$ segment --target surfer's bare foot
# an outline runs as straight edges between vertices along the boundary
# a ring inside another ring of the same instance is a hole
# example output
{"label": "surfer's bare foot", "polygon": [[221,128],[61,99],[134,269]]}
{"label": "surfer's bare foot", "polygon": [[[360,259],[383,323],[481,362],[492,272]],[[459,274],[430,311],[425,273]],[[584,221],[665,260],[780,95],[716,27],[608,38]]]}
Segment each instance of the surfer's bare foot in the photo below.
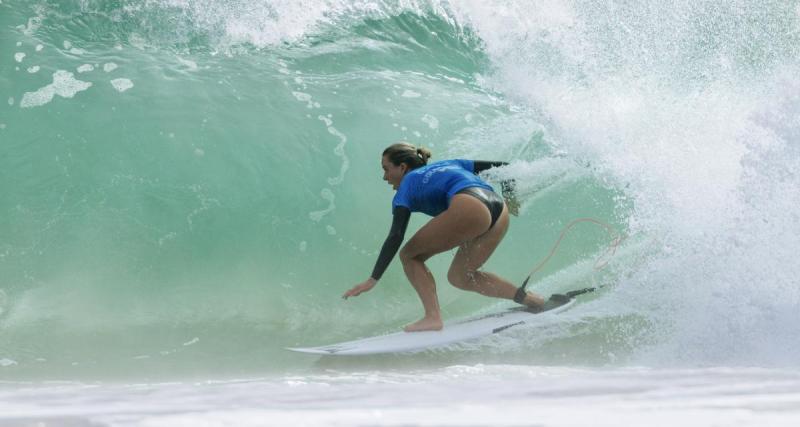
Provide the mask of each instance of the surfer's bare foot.
{"label": "surfer's bare foot", "polygon": [[418,321],[408,325],[404,329],[405,332],[432,331],[435,331],[443,329],[443,323],[440,317],[434,318],[425,317]]}
{"label": "surfer's bare foot", "polygon": [[545,300],[540,296],[536,294],[532,293],[527,293],[523,301],[523,304],[532,309],[537,310],[541,310],[545,304]]}

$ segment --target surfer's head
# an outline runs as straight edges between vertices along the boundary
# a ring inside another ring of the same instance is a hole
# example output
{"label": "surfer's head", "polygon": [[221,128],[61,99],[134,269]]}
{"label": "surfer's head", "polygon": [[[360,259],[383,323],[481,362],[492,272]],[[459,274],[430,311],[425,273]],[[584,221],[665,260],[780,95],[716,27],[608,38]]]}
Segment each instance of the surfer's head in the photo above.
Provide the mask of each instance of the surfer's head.
{"label": "surfer's head", "polygon": [[407,172],[426,165],[431,156],[431,152],[428,148],[418,147],[406,142],[400,142],[391,145],[384,150],[381,163],[384,171],[384,175],[383,179],[389,183],[396,190],[399,186],[402,179]]}

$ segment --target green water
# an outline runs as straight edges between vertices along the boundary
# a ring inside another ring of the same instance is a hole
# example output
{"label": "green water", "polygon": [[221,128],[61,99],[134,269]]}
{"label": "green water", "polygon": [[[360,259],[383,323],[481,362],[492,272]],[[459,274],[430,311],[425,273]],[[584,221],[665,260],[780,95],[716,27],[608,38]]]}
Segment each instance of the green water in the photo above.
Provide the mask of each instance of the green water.
{"label": "green water", "polygon": [[[737,115],[709,113],[769,102],[764,82],[792,61],[798,47],[796,2],[772,3],[761,13],[709,7],[685,21],[678,6],[672,15],[647,15],[625,3],[573,5],[573,27],[559,20],[558,10],[530,15],[546,24],[502,18],[505,8],[481,16],[458,11],[479,9],[446,2],[315,3],[235,2],[3,0],[0,4],[0,379],[148,378],[255,375],[323,368],[419,366],[501,362],[571,365],[616,363],[659,336],[645,334],[652,322],[618,303],[605,312],[581,317],[528,345],[505,342],[506,352],[485,344],[466,350],[341,362],[301,357],[283,351],[284,346],[321,344],[395,330],[421,316],[421,305],[395,260],[375,291],[344,302],[341,293],[368,277],[389,227],[392,190],[381,178],[380,152],[400,139],[431,148],[436,159],[465,158],[513,162],[500,176],[517,178],[524,209],[485,268],[518,283],[550,250],[565,225],[575,218],[592,217],[624,230],[656,217],[662,236],[714,224],[702,215],[717,215],[725,225],[729,204],[701,205],[729,188],[713,180],[701,198],[687,189],[707,184],[703,173],[678,181],[696,159],[718,166],[728,155],[753,149],[715,143],[715,135],[748,139],[715,125]],[[544,293],[628,280],[629,267],[663,247],[648,236],[633,239],[645,249],[626,249],[605,275],[593,274],[592,265],[611,239],[601,228],[582,225],[569,235],[533,285]],[[686,259],[702,259],[684,277],[677,273],[685,264],[660,263],[624,291],[653,282],[695,290],[695,280],[712,283],[745,258],[721,230],[699,246],[722,253],[730,247],[734,261],[713,269],[683,241]],[[451,253],[430,259],[446,320],[491,309],[502,303],[453,288],[445,280]],[[524,42],[504,44],[503,22]],[[595,84],[599,93],[613,93],[607,103],[592,104]],[[409,235],[429,219],[418,213],[412,217]],[[783,253],[789,242],[756,253]],[[609,179],[609,165],[620,167],[616,179]],[[758,283],[785,283],[777,275]],[[725,168],[712,170],[711,177],[725,176]],[[625,35],[618,23],[642,38]],[[731,169],[748,162],[735,157]],[[520,37],[519,24],[532,26]]]}

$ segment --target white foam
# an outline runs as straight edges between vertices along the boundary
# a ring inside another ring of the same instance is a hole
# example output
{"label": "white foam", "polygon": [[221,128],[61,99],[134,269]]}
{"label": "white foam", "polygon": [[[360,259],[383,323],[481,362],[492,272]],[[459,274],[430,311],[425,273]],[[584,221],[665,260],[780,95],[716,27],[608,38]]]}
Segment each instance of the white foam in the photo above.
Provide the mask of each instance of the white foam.
{"label": "white foam", "polygon": [[145,50],[147,47],[145,40],[142,36],[137,33],[132,33],[129,37],[128,42],[134,47],[140,50]]}
{"label": "white foam", "polygon": [[126,78],[120,78],[111,80],[111,84],[116,90],[120,92],[124,92],[135,86],[134,85],[133,82]]}
{"label": "white foam", "polygon": [[118,68],[118,65],[116,63],[110,62],[105,64],[104,63],[103,70],[107,73],[113,71]]}
{"label": "white foam", "polygon": [[327,225],[326,228],[327,233],[330,235],[336,235],[337,233],[336,229],[333,226]]}
{"label": "white foam", "polygon": [[22,46],[22,42],[17,42],[16,45],[18,47]]}
{"label": "white foam", "polygon": [[407,98],[416,98],[421,97],[421,94],[412,90],[405,90],[402,94],[401,96]]}
{"label": "white foam", "polygon": [[326,215],[334,211],[335,209],[335,196],[331,190],[326,188],[321,191],[321,198],[329,202],[328,208],[319,211],[309,212],[309,218],[313,221],[318,222]]}
{"label": "white foam", "polygon": [[[365,369],[354,372],[336,368],[256,379],[127,383],[95,383],[68,382],[14,383],[0,391],[4,409],[0,421],[3,425],[18,425],[21,419],[48,419],[50,425],[111,425],[122,427],[145,426],[233,426],[294,425],[299,420],[307,426],[341,425],[396,426],[400,425],[449,426],[472,425],[539,425],[553,427],[584,425],[611,427],[623,425],[646,425],[654,427],[694,426],[793,427],[800,421],[800,380],[795,370],[776,371],[753,368],[729,368],[656,370],[645,368],[615,369],[596,369],[514,365],[457,365],[425,370]],[[132,359],[148,359],[147,354]]]}
{"label": "white foam", "polygon": [[33,92],[26,92],[23,97],[20,103],[20,108],[29,108],[44,105],[50,102],[56,94],[64,98],[73,98],[77,93],[85,90],[92,86],[92,82],[86,82],[75,79],[73,73],[63,70],[58,70],[53,75],[53,83],[43,87]]}
{"label": "white foam", "polygon": [[2,358],[1,360],[0,358],[0,367],[7,367],[19,364],[17,362],[11,359],[6,358]]}
{"label": "white foam", "polygon": [[190,71],[194,71],[198,70],[198,66],[195,61],[185,59],[178,57],[177,58],[178,62],[187,67]]}
{"label": "white foam", "polygon": [[427,114],[426,114],[420,119],[428,125],[430,129],[437,129],[439,126],[439,120],[435,117],[431,115]]}
{"label": "white foam", "polygon": [[320,103],[313,101],[312,96],[307,93],[296,91],[291,92],[295,98],[299,101],[303,102],[307,102],[306,107],[310,109],[315,108],[320,108]]}
{"label": "white foam", "polygon": [[345,152],[345,147],[347,142],[347,138],[344,134],[334,127],[332,126],[333,120],[328,116],[319,115],[318,119],[326,124],[327,129],[329,133],[335,136],[339,139],[339,142],[334,149],[334,154],[342,159],[339,176],[335,177],[331,177],[327,180],[330,185],[340,185],[344,180],[345,175],[349,168],[350,161]]}
{"label": "white foam", "polygon": [[13,106],[15,101],[16,100],[12,97],[9,97],[8,100],[8,104],[9,106]]}
{"label": "white foam", "polygon": [[159,246],[163,246],[166,242],[173,240],[177,237],[177,233],[173,232],[170,232],[159,238],[158,242]]}
{"label": "white foam", "polygon": [[466,84],[464,80],[457,78],[452,77],[444,75],[441,75],[442,78],[449,81],[461,84]]}
{"label": "white foam", "polygon": [[90,64],[84,64],[76,68],[78,73],[82,73],[89,72],[94,70],[94,66]]}
{"label": "white foam", "polygon": [[25,53],[21,52],[16,52],[14,56],[16,62],[21,63],[25,57],[26,55]]}
{"label": "white foam", "polygon": [[301,92],[293,91],[292,93],[295,98],[299,101],[306,102],[311,100],[312,98],[310,94],[305,93]]}
{"label": "white foam", "polygon": [[34,32],[38,30],[41,25],[42,21],[42,16],[36,16],[29,18],[26,25],[20,25],[16,27],[18,29],[23,32],[26,36],[33,36]]}
{"label": "white foam", "polygon": [[30,66],[27,70],[30,74],[36,73],[40,70],[40,66],[36,65],[31,67]]}
{"label": "white foam", "polygon": [[[409,8],[422,13],[420,4],[428,3],[420,0],[397,2],[375,2],[343,0],[308,1],[235,1],[231,2],[219,1],[196,2],[184,0],[158,1],[181,9],[181,14],[194,23],[201,23],[206,29],[224,32],[218,38],[225,44],[239,44],[244,43],[262,47],[298,40],[325,25],[336,24],[341,21],[352,22],[375,15],[391,16]],[[370,49],[374,45],[382,45],[378,41],[366,38],[359,40],[359,45]],[[442,10],[443,6],[434,6],[435,9]],[[389,5],[385,3],[400,3],[400,5]]]}
{"label": "white foam", "polygon": [[68,50],[72,48],[72,43],[70,41],[66,40],[64,42],[63,40],[63,45],[64,49]]}
{"label": "white foam", "polygon": [[[798,227],[798,121],[800,87],[773,82],[775,69],[786,68],[788,82],[796,82],[798,71],[794,39],[786,34],[754,42],[754,48],[783,53],[756,62],[751,72],[752,57],[736,52],[731,41],[708,47],[704,40],[734,40],[742,31],[772,29],[786,11],[773,8],[758,9],[767,18],[754,23],[720,19],[716,6],[671,2],[654,3],[654,8],[630,8],[621,13],[568,2],[554,2],[540,5],[508,2],[505,8],[493,8],[481,2],[463,2],[455,12],[469,18],[496,70],[486,81],[487,85],[537,112],[551,137],[568,156],[591,162],[593,180],[612,183],[630,206],[629,227],[653,237],[653,253],[636,274],[622,280],[604,305],[646,306],[646,315],[659,341],[647,360],[693,364],[795,364],[799,338],[796,252],[800,246]],[[684,16],[696,16],[701,25],[687,24]]]}
{"label": "white foam", "polygon": [[44,46],[42,44],[38,44],[35,48],[36,51],[38,52],[42,50],[43,50]]}

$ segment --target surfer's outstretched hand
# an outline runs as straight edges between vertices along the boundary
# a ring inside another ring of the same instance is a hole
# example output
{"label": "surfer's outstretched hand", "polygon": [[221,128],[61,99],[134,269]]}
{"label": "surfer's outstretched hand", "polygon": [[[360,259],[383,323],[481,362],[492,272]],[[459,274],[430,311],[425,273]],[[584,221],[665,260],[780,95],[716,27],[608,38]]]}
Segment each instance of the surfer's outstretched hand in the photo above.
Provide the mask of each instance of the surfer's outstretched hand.
{"label": "surfer's outstretched hand", "polygon": [[346,299],[352,296],[357,296],[364,292],[371,290],[377,282],[372,278],[370,278],[365,281],[355,286],[349,290],[344,293],[343,298]]}
{"label": "surfer's outstretched hand", "polygon": [[513,193],[509,195],[504,194],[504,198],[510,214],[518,217],[519,213],[520,204]]}

